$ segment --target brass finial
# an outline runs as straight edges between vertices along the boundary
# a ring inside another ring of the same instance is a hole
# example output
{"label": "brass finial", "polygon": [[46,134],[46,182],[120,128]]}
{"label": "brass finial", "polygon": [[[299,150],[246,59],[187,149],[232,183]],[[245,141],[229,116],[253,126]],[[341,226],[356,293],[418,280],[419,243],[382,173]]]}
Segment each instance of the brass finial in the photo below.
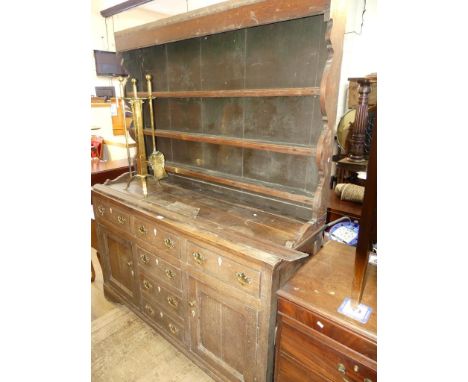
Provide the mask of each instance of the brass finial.
{"label": "brass finial", "polygon": [[131,79],[131,80],[133,87],[134,98],[136,99],[138,98],[137,91],[136,82],[138,81],[134,78]]}

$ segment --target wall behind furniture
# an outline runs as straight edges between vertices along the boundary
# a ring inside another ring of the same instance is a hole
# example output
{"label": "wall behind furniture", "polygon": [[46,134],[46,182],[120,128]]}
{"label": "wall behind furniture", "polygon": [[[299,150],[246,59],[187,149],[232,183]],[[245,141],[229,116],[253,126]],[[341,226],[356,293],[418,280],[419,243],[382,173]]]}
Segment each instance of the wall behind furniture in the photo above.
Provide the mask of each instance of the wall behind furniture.
{"label": "wall behind furniture", "polygon": [[348,81],[348,77],[355,77],[364,76],[377,71],[377,47],[379,35],[377,25],[377,0],[348,0],[348,15],[343,47],[343,53],[339,96],[337,108],[337,124],[343,114],[347,111]]}
{"label": "wall behind furniture", "polygon": [[130,28],[135,26],[144,24],[177,14],[222,2],[224,0],[163,0],[153,1],[107,18],[101,16],[100,11],[111,7],[122,2],[124,0],[92,0],[91,19],[91,35],[90,64],[92,82],[90,95],[95,93],[95,86],[114,86],[116,89],[116,96],[120,95],[119,81],[116,78],[96,76],[93,50],[98,50],[115,51],[115,47],[114,32]]}
{"label": "wall behind furniture", "polygon": [[119,83],[117,78],[96,75],[95,64],[93,50],[115,51],[114,31],[125,29],[160,19],[169,16],[165,14],[147,10],[139,7],[111,17],[103,18],[99,12],[122,1],[119,0],[112,3],[107,0],[92,0],[91,19],[91,43],[89,55],[90,70],[91,74],[90,95],[95,93],[95,86],[114,86],[116,90],[116,96],[120,95]]}

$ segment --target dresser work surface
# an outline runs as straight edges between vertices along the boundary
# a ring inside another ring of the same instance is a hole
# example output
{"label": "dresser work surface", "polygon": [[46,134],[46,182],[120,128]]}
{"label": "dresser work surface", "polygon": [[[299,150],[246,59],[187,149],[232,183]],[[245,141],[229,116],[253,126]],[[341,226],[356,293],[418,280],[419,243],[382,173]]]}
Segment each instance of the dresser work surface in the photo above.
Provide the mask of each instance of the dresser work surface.
{"label": "dresser work surface", "polygon": [[146,198],[140,192],[138,182],[132,182],[129,189],[125,190],[128,174],[124,174],[116,180],[94,187],[92,196],[104,277],[104,292],[108,298],[124,303],[156,329],[215,379],[221,381],[266,381],[272,379],[276,300],[275,292],[307,258],[307,254],[287,247],[293,241],[300,222],[250,207],[238,205],[172,184],[170,180],[152,185]]}

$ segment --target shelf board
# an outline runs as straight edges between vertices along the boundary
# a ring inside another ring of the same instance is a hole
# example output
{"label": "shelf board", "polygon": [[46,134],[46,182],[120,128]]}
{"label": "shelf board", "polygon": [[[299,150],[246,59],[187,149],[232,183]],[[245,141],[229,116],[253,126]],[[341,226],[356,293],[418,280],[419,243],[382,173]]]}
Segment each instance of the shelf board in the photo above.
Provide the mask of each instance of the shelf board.
{"label": "shelf board", "polygon": [[[301,88],[282,88],[260,89],[245,89],[223,90],[209,90],[187,91],[160,91],[152,92],[152,96],[156,98],[228,98],[232,97],[236,98],[241,97],[282,97],[305,96],[320,96],[320,87],[303,87]],[[148,92],[138,92],[138,96],[144,98],[148,96]]]}
{"label": "shelf board", "polygon": [[[230,146],[253,149],[268,151],[301,156],[315,156],[317,148],[310,146],[273,143],[258,140],[218,136],[199,133],[190,133],[168,130],[156,130],[154,134],[158,137],[169,138],[180,140],[196,142],[202,142]],[[144,129],[144,134],[149,136],[153,135],[151,129]]]}
{"label": "shelf board", "polygon": [[202,169],[177,163],[166,161],[165,168],[170,173],[196,178],[205,181],[212,182],[240,189],[265,195],[310,205],[313,204],[314,198],[305,194],[308,194],[306,192],[300,193],[294,193],[286,190],[287,187],[271,184],[271,186],[265,184],[265,182],[250,180],[236,176],[222,174],[216,171]]}

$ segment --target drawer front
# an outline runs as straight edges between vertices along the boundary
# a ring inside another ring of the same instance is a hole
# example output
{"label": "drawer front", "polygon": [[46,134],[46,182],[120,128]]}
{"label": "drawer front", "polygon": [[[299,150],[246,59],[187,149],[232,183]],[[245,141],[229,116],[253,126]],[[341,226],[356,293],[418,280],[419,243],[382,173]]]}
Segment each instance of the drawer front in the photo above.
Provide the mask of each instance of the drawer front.
{"label": "drawer front", "polygon": [[280,352],[276,361],[276,376],[275,381],[278,382],[329,382],[329,380],[322,377],[311,371],[307,369],[302,365],[298,364],[295,360],[288,356],[287,354]]}
{"label": "drawer front", "polygon": [[105,203],[99,199],[95,198],[93,206],[94,210],[94,216],[97,221],[107,220],[110,213],[109,208],[106,203]]}
{"label": "drawer front", "polygon": [[156,238],[158,234],[158,230],[155,224],[147,220],[138,217],[134,217],[133,230],[136,237],[145,241],[152,244],[156,243]]}
{"label": "drawer front", "polygon": [[140,268],[147,274],[179,290],[183,289],[182,288],[182,277],[181,270],[178,268],[161,259],[161,258],[147,251],[137,247],[137,251],[138,261]]}
{"label": "drawer front", "polygon": [[319,340],[319,335],[310,335],[298,330],[292,326],[288,324],[287,320],[282,319],[281,335],[279,343],[280,351],[285,353],[295,360],[299,363],[304,365],[309,369],[327,379],[340,381],[375,382],[377,379],[376,371],[351,358]]}
{"label": "drawer front", "polygon": [[134,220],[134,230],[136,237],[146,241],[156,247],[161,252],[180,258],[181,256],[181,239],[175,234],[148,220],[136,217]]}
{"label": "drawer front", "polygon": [[174,314],[184,320],[184,314],[186,309],[182,301],[180,293],[175,293],[170,291],[160,283],[149,277],[144,273],[140,271],[140,290],[147,295],[147,297],[159,305],[159,306],[172,314]]}
{"label": "drawer front", "polygon": [[142,298],[142,302],[141,309],[142,307],[142,312],[154,322],[158,324],[163,330],[179,340],[179,341],[183,342],[184,336],[184,328],[183,323],[177,322],[167,315],[165,311],[155,304],[148,299]]}
{"label": "drawer front", "polygon": [[94,213],[97,220],[101,221],[105,221],[109,222],[113,224],[117,227],[127,232],[131,232],[130,215],[129,213],[109,202],[100,200],[98,197],[94,201]]}
{"label": "drawer front", "polygon": [[300,322],[311,329],[318,332],[363,355],[377,362],[377,344],[368,340],[361,336],[335,324],[327,319],[316,314],[280,297],[278,300],[278,310],[279,312]]}
{"label": "drawer front", "polygon": [[233,261],[219,254],[190,242],[187,242],[187,255],[188,263],[196,269],[200,269],[229,284],[254,296],[259,297],[260,291],[260,272],[246,266]]}
{"label": "drawer front", "polygon": [[131,231],[130,226],[131,228],[130,221],[130,216],[128,213],[117,207],[110,205],[109,208],[109,213],[108,217],[109,221],[113,223],[120,228],[125,230],[125,231],[129,232]]}

